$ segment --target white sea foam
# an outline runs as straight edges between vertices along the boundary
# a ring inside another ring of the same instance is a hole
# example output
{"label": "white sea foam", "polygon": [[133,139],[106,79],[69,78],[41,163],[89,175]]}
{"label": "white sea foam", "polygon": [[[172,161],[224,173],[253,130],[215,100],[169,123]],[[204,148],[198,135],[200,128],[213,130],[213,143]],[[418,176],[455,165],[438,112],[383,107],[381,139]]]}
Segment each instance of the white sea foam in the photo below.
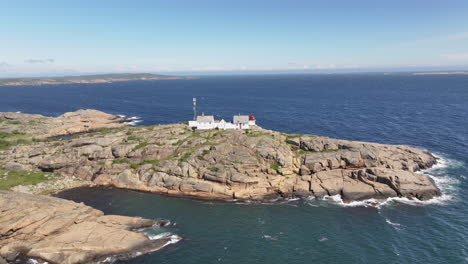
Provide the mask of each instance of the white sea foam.
{"label": "white sea foam", "polygon": [[134,126],[143,121],[142,119],[141,121],[141,117],[137,116],[128,117],[128,119],[126,115],[123,115],[119,114],[118,116],[125,119],[126,120],[125,123],[129,125]]}
{"label": "white sea foam", "polygon": [[169,239],[163,246],[164,247],[168,245],[177,243],[178,242],[182,239],[180,236],[172,234],[173,233],[168,232],[164,232],[164,233],[153,235],[146,234],[150,240]]}
{"label": "white sea foam", "polygon": [[139,123],[143,121],[141,120],[133,120],[126,122],[126,123],[132,126],[135,126]]}
{"label": "white sea foam", "polygon": [[395,223],[391,221],[387,218],[385,218],[386,223],[387,223],[393,226],[397,226],[397,227],[402,225],[398,223]]}
{"label": "white sea foam", "polygon": [[97,263],[113,263],[117,260],[116,259],[115,257],[110,257],[112,256],[108,257],[105,259]]}
{"label": "white sea foam", "polygon": [[263,235],[262,237],[267,240],[271,240],[274,241],[278,240],[278,238],[274,236],[267,235]]}
{"label": "white sea foam", "polygon": [[147,234],[148,238],[151,240],[157,240],[170,237],[173,234],[169,232],[163,232],[165,233],[161,233],[156,235],[151,235]]}
{"label": "white sea foam", "polygon": [[[323,200],[332,202],[340,206],[347,207],[371,207],[380,208],[383,206],[388,206],[397,203],[401,203],[415,206],[434,205],[444,205],[453,200],[457,190],[457,185],[461,182],[457,179],[446,175],[446,168],[454,168],[463,166],[463,163],[455,160],[448,159],[438,154],[434,154],[437,159],[437,163],[431,168],[417,172],[427,175],[433,179],[436,185],[441,191],[441,196],[436,197],[423,201],[415,198],[395,197],[388,198],[384,200],[374,199],[370,199],[359,201],[354,201],[346,203],[344,202],[339,194],[331,196],[327,195],[323,197]],[[309,204],[312,206],[319,206],[312,203]]]}
{"label": "white sea foam", "polygon": [[323,242],[328,240],[328,238],[326,237],[322,237],[318,239],[319,242]]}

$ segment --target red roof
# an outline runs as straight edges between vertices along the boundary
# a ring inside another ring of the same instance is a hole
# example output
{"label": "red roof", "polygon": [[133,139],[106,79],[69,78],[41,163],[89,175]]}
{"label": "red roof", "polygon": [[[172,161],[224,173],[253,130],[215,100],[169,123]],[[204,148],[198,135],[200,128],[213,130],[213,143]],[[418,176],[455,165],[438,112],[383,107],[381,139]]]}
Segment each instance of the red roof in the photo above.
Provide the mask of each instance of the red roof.
{"label": "red roof", "polygon": [[255,121],[256,120],[254,115],[250,115],[249,118],[250,121]]}

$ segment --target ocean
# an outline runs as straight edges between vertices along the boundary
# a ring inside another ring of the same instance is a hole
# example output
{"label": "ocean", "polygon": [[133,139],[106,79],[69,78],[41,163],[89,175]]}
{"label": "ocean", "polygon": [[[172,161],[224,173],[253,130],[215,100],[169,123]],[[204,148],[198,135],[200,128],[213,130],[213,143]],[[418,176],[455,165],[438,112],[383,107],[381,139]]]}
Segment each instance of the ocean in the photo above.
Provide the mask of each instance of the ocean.
{"label": "ocean", "polygon": [[441,197],[424,202],[417,202],[404,199],[390,199],[376,204],[371,201],[343,204],[339,197],[330,197],[325,200],[293,200],[270,203],[243,203],[194,200],[168,197],[147,193],[109,188],[81,188],[60,193],[61,197],[84,203],[108,213],[170,220],[172,224],[159,230],[150,230],[151,235],[177,234],[184,239],[161,250],[118,263],[236,263],[468,263],[468,193],[468,142],[468,75],[433,75],[417,76],[409,74],[337,74],[317,75],[295,74],[291,75],[211,76],[193,80],[136,81],[101,84],[88,84],[0,87],[0,111],[17,111],[55,116],[82,108],[91,108],[132,118],[134,125],[162,124],[189,121],[192,117],[192,97],[198,97],[198,113],[213,114],[218,119],[231,120],[233,114],[255,114],[258,124],[264,128],[290,133],[312,134],[343,139],[410,145],[425,149],[440,157],[440,162],[433,168],[424,172],[431,175],[444,193]]}

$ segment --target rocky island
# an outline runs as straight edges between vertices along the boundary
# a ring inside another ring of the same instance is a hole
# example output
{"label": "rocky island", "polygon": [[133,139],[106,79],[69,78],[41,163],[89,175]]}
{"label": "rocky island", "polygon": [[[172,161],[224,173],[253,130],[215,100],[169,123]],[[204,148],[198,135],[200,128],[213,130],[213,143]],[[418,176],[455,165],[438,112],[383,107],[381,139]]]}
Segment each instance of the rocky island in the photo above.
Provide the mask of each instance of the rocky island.
{"label": "rocky island", "polygon": [[0,79],[0,86],[9,86],[32,85],[39,85],[62,84],[76,84],[99,83],[106,83],[127,81],[144,80],[163,80],[186,79],[194,79],[194,77],[174,76],[157,74],[143,73],[122,73],[120,74],[107,74],[89,75],[75,76],[53,77],[25,78],[6,78]]}
{"label": "rocky island", "polygon": [[[313,196],[320,198],[326,195],[340,194],[345,200],[357,200],[401,196],[424,200],[439,195],[439,191],[428,176],[416,172],[436,164],[436,158],[429,153],[413,147],[341,140],[318,136],[286,134],[257,127],[249,130],[203,130],[194,132],[185,124],[174,124],[143,127],[131,127],[124,124],[121,118],[93,110],[82,110],[55,118],[12,113],[0,113],[0,128],[3,134],[3,141],[23,139],[13,143],[1,153],[0,165],[4,170],[25,171],[39,171],[77,178],[101,185],[112,185],[118,187],[153,192],[170,195],[222,200],[243,199],[268,199],[280,197]],[[50,138],[50,136],[73,131],[82,132],[86,130],[95,131],[65,138]],[[62,130],[49,123],[57,120],[67,128]],[[62,121],[69,116],[79,125],[70,127],[71,121]],[[100,127],[89,123],[98,123],[95,119],[102,120]],[[85,122],[83,118],[95,118],[93,122]],[[80,124],[88,124],[85,128]]]}
{"label": "rocky island", "polygon": [[[372,198],[404,197],[425,200],[440,195],[440,191],[429,176],[416,172],[430,167],[438,161],[432,154],[414,147],[342,140],[318,136],[281,133],[256,127],[246,130],[208,130],[192,131],[185,123],[135,127],[128,126],[122,118],[94,110],[81,110],[56,117],[15,113],[0,113],[0,188],[32,193],[47,193],[74,186],[59,184],[63,180],[76,179],[80,184],[105,185],[175,196],[223,200],[269,200],[294,197],[314,197],[318,199],[328,196],[339,195],[346,201],[362,200]],[[30,222],[38,221],[33,214],[23,215],[9,206],[14,202],[27,204],[33,196],[2,191],[0,195],[1,226],[0,231],[0,256],[7,257],[12,254],[12,241],[23,241],[25,236],[32,236],[39,242],[45,237],[54,241],[63,241],[62,231],[49,230],[55,236],[48,236],[33,228],[26,233],[14,227]],[[41,196],[33,207],[19,206],[31,209],[57,203],[89,212],[91,216],[79,215],[80,220],[71,220],[67,225],[67,232],[72,232],[86,221],[86,228],[100,224],[108,226],[107,218],[96,210],[59,199]],[[90,251],[79,251],[82,258],[74,261],[75,251],[70,251],[67,256],[50,256],[49,242],[40,242],[32,248],[31,244],[21,244],[28,256],[36,256],[54,263],[80,263],[97,257]],[[130,239],[128,250],[137,245],[148,245],[142,236],[133,235],[135,240]],[[54,222],[52,210],[42,212],[44,218]],[[127,232],[127,224],[118,224],[118,228]],[[113,247],[102,252],[123,252]],[[10,210],[19,217],[5,216]],[[80,237],[77,248],[86,244]],[[63,259],[73,259],[67,262]]]}

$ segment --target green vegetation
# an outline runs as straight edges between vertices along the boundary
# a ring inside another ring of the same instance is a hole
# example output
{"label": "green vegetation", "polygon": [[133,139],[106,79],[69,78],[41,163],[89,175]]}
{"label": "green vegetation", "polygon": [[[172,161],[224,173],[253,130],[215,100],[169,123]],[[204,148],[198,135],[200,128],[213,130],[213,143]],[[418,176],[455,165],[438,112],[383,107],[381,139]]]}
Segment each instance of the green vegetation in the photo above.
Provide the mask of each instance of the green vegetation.
{"label": "green vegetation", "polygon": [[277,171],[281,168],[281,165],[279,163],[275,162],[271,164],[270,168]]}
{"label": "green vegetation", "polygon": [[13,120],[1,119],[0,122],[0,124],[14,125],[18,125],[22,123],[21,122],[17,120]]}
{"label": "green vegetation", "polygon": [[131,136],[127,137],[127,142],[130,141],[139,141],[143,139],[142,137],[138,137],[133,135],[129,135]]}
{"label": "green vegetation", "polygon": [[34,185],[43,182],[51,180],[55,177],[59,176],[51,173],[38,171],[34,172],[30,171],[12,171],[0,170],[0,190],[8,190],[15,186],[22,185]]}
{"label": "green vegetation", "polygon": [[219,168],[213,167],[214,168],[210,168],[210,171],[214,172],[218,172],[219,170]]}
{"label": "green vegetation", "polygon": [[122,159],[117,159],[113,160],[112,164],[129,164],[130,166],[130,168],[135,169],[139,168],[141,164],[131,162],[130,160],[124,158]]}
{"label": "green vegetation", "polygon": [[246,129],[245,131],[245,135],[251,137],[258,137],[263,136],[267,136],[270,134],[262,133],[256,133],[250,129]]}
{"label": "green vegetation", "polygon": [[181,139],[176,142],[171,144],[174,146],[179,146],[183,144],[186,140],[187,139]]}
{"label": "green vegetation", "polygon": [[183,162],[184,161],[185,161],[191,156],[192,152],[186,152],[180,159],[179,157],[179,161]]}
{"label": "green vegetation", "polygon": [[131,164],[131,163],[128,159],[122,158],[124,159],[117,159],[113,160],[113,162],[111,163],[116,164]]}
{"label": "green vegetation", "polygon": [[155,165],[159,164],[160,161],[158,160],[144,160],[144,161],[140,163],[140,165],[149,164]]}
{"label": "green vegetation", "polygon": [[21,133],[17,131],[13,131],[12,133],[4,132],[0,132],[0,150],[6,150],[13,146],[19,145],[22,144],[28,144],[32,142],[32,138],[29,134]]}
{"label": "green vegetation", "polygon": [[140,142],[138,145],[133,148],[133,151],[135,151],[141,148],[143,148],[147,146],[148,145],[150,144],[147,142]]}

